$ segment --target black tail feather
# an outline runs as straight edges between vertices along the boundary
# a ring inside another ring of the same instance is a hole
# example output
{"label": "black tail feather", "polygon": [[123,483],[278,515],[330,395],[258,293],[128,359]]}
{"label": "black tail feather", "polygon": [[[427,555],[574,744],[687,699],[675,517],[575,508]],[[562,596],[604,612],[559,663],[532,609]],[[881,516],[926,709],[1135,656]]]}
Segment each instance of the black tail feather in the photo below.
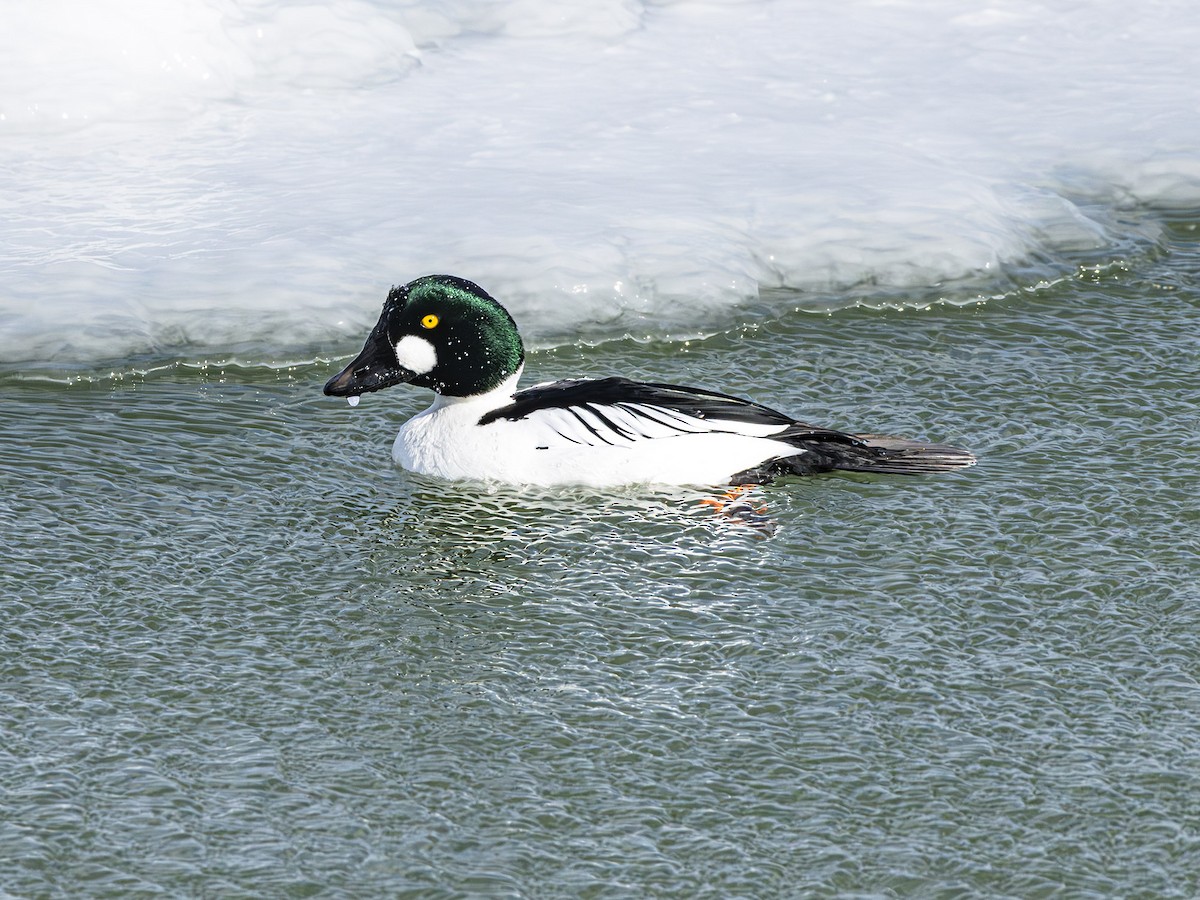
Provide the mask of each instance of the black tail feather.
{"label": "black tail feather", "polygon": [[976,457],[969,451],[943,444],[884,435],[866,434],[855,435],[801,425],[780,435],[802,452],[795,456],[783,457],[735,476],[735,483],[760,483],[788,475],[808,475],[837,471],[882,474],[917,475],[945,473],[969,467],[976,463]]}
{"label": "black tail feather", "polygon": [[853,436],[862,443],[854,452],[839,456],[835,454],[835,470],[915,475],[943,473],[973,466],[977,461],[975,456],[968,451],[948,445],[883,435],[860,434]]}

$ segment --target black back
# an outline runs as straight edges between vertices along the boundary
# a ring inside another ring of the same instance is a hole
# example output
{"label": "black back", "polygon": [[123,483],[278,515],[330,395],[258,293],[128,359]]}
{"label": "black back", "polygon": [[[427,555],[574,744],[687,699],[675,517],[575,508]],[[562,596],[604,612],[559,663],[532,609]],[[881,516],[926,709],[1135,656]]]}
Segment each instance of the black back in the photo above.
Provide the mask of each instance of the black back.
{"label": "black back", "polygon": [[532,387],[514,394],[513,403],[486,413],[478,422],[482,426],[499,419],[518,420],[542,409],[563,409],[591,404],[600,406],[641,405],[664,408],[686,416],[710,420],[775,425],[783,427],[799,424],[792,417],[764,406],[732,396],[676,385],[637,382],[621,377],[597,379],[560,381]]}

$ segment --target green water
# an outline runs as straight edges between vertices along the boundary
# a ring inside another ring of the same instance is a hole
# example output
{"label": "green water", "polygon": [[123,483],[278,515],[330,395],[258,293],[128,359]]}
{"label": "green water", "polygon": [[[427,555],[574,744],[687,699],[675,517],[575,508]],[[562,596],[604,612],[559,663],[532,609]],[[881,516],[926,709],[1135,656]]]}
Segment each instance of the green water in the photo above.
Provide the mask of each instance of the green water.
{"label": "green water", "polygon": [[902,311],[798,312],[696,342],[565,347],[531,355],[529,379],[617,373],[724,388],[831,426],[917,434],[970,446],[982,463],[964,474],[928,479],[822,477],[774,485],[758,494],[778,530],[769,537],[713,516],[697,491],[527,492],[438,483],[393,469],[388,454],[395,426],[429,399],[404,387],[366,398],[357,410],[319,396],[331,365],[283,367],[171,364],[142,377],[129,362],[72,381],[0,375],[5,563],[0,578],[0,891],[12,896],[383,897],[1192,897],[1200,893],[1200,506],[1196,470],[1200,412],[1200,234],[1183,218],[1139,254],[1089,261],[1059,283],[1021,285],[989,303]]}

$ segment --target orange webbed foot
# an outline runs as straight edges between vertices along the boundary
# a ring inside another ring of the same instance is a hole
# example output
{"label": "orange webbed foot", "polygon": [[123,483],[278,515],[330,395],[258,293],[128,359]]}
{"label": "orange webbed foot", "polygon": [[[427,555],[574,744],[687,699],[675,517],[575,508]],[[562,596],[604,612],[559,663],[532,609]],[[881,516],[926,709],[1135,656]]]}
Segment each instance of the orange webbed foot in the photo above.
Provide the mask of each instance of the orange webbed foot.
{"label": "orange webbed foot", "polygon": [[769,535],[774,533],[776,526],[768,517],[765,505],[752,503],[747,495],[759,485],[749,484],[732,487],[719,497],[702,499],[698,503],[713,507],[716,512],[733,523],[761,531]]}

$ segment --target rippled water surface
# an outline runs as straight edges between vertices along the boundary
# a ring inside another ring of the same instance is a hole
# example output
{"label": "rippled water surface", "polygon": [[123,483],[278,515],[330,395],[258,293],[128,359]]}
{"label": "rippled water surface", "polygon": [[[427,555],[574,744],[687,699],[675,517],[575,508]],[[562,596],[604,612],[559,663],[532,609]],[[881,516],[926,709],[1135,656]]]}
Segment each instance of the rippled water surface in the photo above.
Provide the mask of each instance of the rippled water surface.
{"label": "rippled water surface", "polygon": [[393,469],[387,452],[398,421],[428,402],[415,388],[367,397],[356,411],[319,395],[330,364],[270,368],[184,361],[141,376],[134,360],[72,378],[4,372],[0,511],[6,543],[0,640],[0,889],[17,896],[973,896],[1194,896],[1200,889],[1200,595],[1196,445],[1200,417],[1200,263],[1192,222],[1171,222],[1160,247],[1130,259],[1093,261],[1057,285],[1031,285],[983,305],[789,315],[688,344],[628,342],[540,351],[529,360],[533,378],[616,372],[723,388],[834,426],[929,435],[973,447],[983,460],[973,471],[936,479],[824,477],[773,485],[757,495],[777,528],[771,537],[713,516],[700,490],[536,493],[440,483]]}

